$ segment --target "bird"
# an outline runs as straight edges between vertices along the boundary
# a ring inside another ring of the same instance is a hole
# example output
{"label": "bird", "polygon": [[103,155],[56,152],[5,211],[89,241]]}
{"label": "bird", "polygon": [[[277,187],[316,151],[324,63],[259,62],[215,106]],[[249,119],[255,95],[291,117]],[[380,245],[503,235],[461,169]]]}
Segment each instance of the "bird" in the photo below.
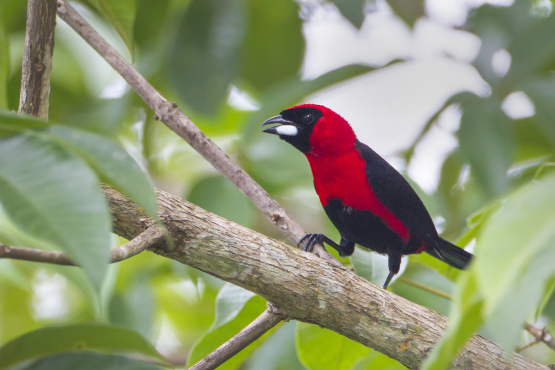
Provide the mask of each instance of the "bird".
{"label": "bird", "polygon": [[340,234],[340,243],[336,243],[322,233],[307,233],[298,243],[298,248],[305,242],[303,250],[311,253],[315,243],[325,243],[337,250],[341,257],[353,255],[356,244],[363,248],[388,256],[389,273],[383,287],[386,290],[393,277],[399,272],[402,256],[425,252],[458,269],[465,269],[472,260],[473,255],[439,236],[431,217],[420,198],[405,178],[384,159],[367,145],[359,141],[350,124],[341,116],[325,106],[313,104],[302,104],[283,110],[280,114],[265,121],[262,126],[274,124],[274,126],[264,129],[264,133],[278,135],[280,139],[290,144],[305,155],[310,165],[314,181],[314,187],[325,212]]}

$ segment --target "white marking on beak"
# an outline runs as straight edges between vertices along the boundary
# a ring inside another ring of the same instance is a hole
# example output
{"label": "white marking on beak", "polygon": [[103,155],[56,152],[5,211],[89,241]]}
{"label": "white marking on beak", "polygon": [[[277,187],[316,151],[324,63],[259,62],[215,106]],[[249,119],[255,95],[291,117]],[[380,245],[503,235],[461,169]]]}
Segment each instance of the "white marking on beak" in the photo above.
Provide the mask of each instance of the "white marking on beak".
{"label": "white marking on beak", "polygon": [[290,125],[283,125],[276,127],[276,131],[279,135],[290,136],[295,136],[298,134],[298,130],[297,127]]}

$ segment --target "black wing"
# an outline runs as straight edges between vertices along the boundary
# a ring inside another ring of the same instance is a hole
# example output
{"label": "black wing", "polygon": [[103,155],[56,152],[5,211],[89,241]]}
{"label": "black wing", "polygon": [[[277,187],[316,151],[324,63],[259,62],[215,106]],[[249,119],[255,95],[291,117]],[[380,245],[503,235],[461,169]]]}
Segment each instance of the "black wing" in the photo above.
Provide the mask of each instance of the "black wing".
{"label": "black wing", "polygon": [[439,238],[431,217],[419,197],[404,177],[385,160],[369,147],[357,140],[356,145],[357,150],[361,153],[362,157],[367,164],[366,173],[370,184],[373,190],[381,202],[412,232],[434,249],[436,250]]}

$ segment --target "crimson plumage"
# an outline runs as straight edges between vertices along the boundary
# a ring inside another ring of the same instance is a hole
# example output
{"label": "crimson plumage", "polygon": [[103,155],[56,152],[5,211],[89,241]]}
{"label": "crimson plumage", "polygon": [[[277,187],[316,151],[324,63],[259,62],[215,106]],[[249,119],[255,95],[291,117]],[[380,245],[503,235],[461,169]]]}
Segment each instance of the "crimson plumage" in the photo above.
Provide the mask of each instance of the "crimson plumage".
{"label": "crimson plumage", "polygon": [[275,134],[304,153],[309,162],[314,180],[314,186],[326,213],[341,235],[341,242],[337,244],[322,234],[307,234],[304,239],[308,239],[304,250],[310,250],[315,242],[325,242],[339,251],[340,255],[352,255],[355,243],[363,247],[389,256],[389,275],[384,285],[385,289],[393,276],[398,272],[402,255],[426,252],[457,268],[465,268],[471,260],[471,254],[439,237],[429,214],[418,196],[401,174],[369,147],[359,141],[348,122],[332,110],[320,105],[304,104],[287,109],[266,121],[263,125],[275,123],[280,125],[268,128],[263,132]]}

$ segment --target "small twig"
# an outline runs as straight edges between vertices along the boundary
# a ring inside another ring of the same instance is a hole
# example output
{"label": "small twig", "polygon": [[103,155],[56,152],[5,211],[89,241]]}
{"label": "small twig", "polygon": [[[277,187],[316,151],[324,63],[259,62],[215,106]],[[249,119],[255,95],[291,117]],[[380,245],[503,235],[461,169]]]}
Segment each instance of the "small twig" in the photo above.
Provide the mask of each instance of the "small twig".
{"label": "small twig", "polygon": [[56,21],[56,0],[28,0],[25,44],[22,68],[22,79],[20,95],[19,112],[34,115],[44,120],[48,119],[49,96],[50,90],[50,74],[52,66],[52,58],[54,46],[54,33]]}
{"label": "small twig", "polygon": [[119,247],[112,249],[111,254],[111,263],[116,263],[132,257],[153,246],[157,245],[165,240],[165,231],[158,225],[154,224],[129,242]]}
{"label": "small twig", "polygon": [[452,296],[438,289],[428,286],[419,283],[411,280],[401,277],[397,279],[398,282],[406,284],[439,296],[448,300],[452,300]]}
{"label": "small twig", "polygon": [[535,339],[535,340],[530,343],[529,343],[526,345],[521,347],[519,346],[516,347],[516,353],[520,353],[525,350],[541,342],[541,341],[536,338]]}
{"label": "small twig", "polygon": [[[200,154],[249,198],[288,239],[296,244],[306,233],[298,223],[257,183],[240,167],[234,162],[197,127],[187,116],[178,109],[175,103],[171,103],[166,99],[112,47],[64,0],[58,0],[58,15],[70,26],[118,72],[125,80],[150,107],[154,112],[156,117],[193,147]],[[321,245],[315,245],[314,253],[338,267],[344,267]]]}
{"label": "small twig", "polygon": [[[127,243],[111,250],[111,263],[116,263],[132,257],[153,246],[161,242],[165,239],[164,233],[159,226],[153,225],[133,239]],[[77,266],[73,261],[62,252],[16,247],[12,247],[4,245],[0,245],[0,258],[5,258],[45,263],[68,266]]]}
{"label": "small twig", "polygon": [[555,338],[545,329],[540,329],[526,322],[525,326],[525,330],[527,331],[535,337],[535,341],[528,345],[519,349],[519,351],[523,350],[537,343],[542,342],[544,343],[552,349],[555,350]]}
{"label": "small twig", "polygon": [[275,306],[268,304],[268,309],[265,311],[251,323],[237,334],[193,366],[188,370],[210,370],[215,369],[229,359],[252,343],[261,336],[286,318],[285,313]]}

